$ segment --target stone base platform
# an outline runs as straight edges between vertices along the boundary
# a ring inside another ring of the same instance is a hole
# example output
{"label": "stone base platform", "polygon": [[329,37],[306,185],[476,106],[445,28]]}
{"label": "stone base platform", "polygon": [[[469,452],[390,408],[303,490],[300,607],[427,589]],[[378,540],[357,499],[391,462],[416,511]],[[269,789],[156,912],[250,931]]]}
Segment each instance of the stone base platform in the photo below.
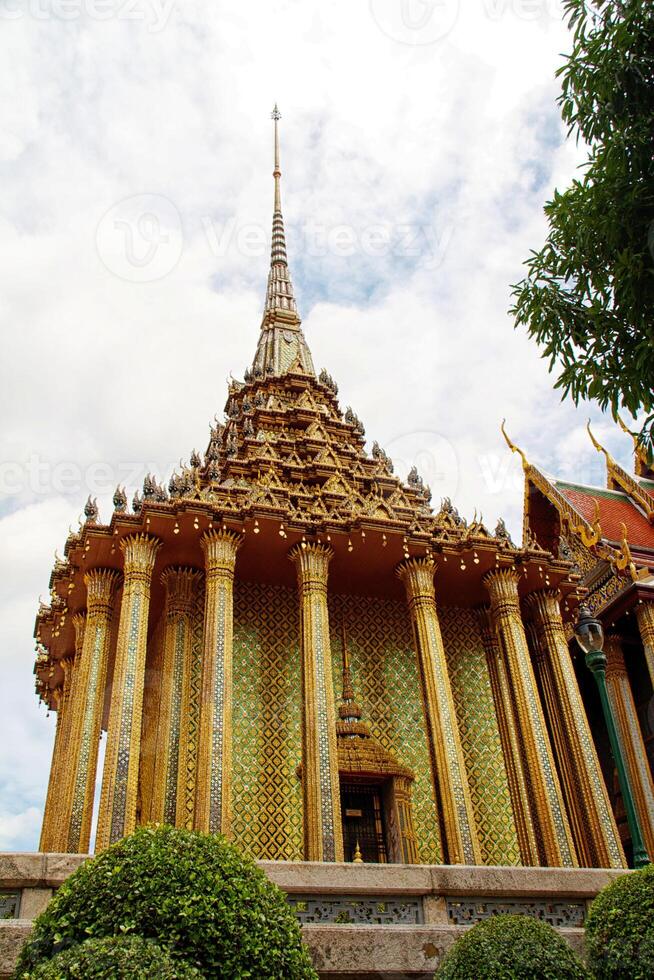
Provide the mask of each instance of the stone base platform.
{"label": "stone base platform", "polygon": [[[301,922],[305,938],[320,976],[329,980],[424,980],[431,978],[444,953],[470,925],[495,913],[512,912],[534,915],[553,925],[581,953],[584,921],[588,904],[603,887],[623,872],[600,870],[490,867],[326,864],[298,862],[259,862],[262,868],[288,895]],[[10,977],[20,948],[31,930],[31,921],[45,908],[54,891],[87,858],[78,855],[19,853],[0,855],[0,978]]]}

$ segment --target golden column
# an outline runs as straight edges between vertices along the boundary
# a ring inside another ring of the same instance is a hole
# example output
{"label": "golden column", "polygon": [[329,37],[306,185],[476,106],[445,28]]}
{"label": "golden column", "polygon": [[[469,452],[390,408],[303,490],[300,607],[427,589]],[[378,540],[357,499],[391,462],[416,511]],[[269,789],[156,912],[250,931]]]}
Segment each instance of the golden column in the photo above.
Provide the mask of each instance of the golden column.
{"label": "golden column", "polygon": [[526,603],[532,613],[535,638],[535,663],[548,711],[552,735],[571,824],[573,830],[580,863],[585,867],[618,868],[627,866],[576,678],[563,626],[558,593],[550,589],[530,594]]}
{"label": "golden column", "polygon": [[291,549],[289,557],[295,563],[299,590],[302,657],[302,776],[305,860],[314,861],[343,861],[344,857],[336,733],[336,718],[327,599],[328,566],[334,551],[324,544],[302,542]]}
{"label": "golden column", "polygon": [[87,589],[87,611],[81,652],[75,663],[71,693],[72,714],[68,742],[69,772],[66,789],[66,806],[62,822],[63,850],[84,853],[88,852],[95,790],[98,751],[102,720],[115,590],[120,577],[115,570],[95,569],[89,571],[84,578]]}
{"label": "golden column", "polygon": [[482,863],[457,720],[438,616],[434,586],[435,564],[431,558],[410,558],[398,565],[397,573],[404,583],[413,626],[423,693],[423,700],[435,794],[440,803],[445,833],[445,858],[448,863],[476,865]]}
{"label": "golden column", "polygon": [[635,806],[648,854],[654,855],[654,788],[646,751],[619,638],[613,634],[606,637],[604,651],[607,657],[606,678],[607,688],[628,774]]}
{"label": "golden column", "polygon": [[496,633],[489,608],[483,607],[478,612],[493,696],[498,726],[505,764],[522,864],[526,866],[537,866],[539,862],[538,846],[534,827],[529,808],[529,787],[525,767],[526,763],[515,717],[513,694],[501,646]]}
{"label": "golden column", "polygon": [[192,622],[197,586],[202,574],[193,568],[168,567],[162,574],[161,580],[166,592],[165,609],[165,623],[161,691],[157,728],[154,783],[151,816],[153,822],[176,824],[178,781],[180,773],[180,748],[185,720],[183,716],[183,696],[185,677],[189,672],[192,649]]}
{"label": "golden column", "polygon": [[99,851],[132,832],[136,824],[137,797],[142,713],[151,582],[157,552],[162,542],[148,534],[136,533],[123,538],[119,545],[124,555],[124,582],[115,659],[96,847]]}
{"label": "golden column", "polygon": [[63,805],[65,805],[68,735],[70,727],[70,696],[74,659],[74,655],[61,659],[60,664],[64,673],[63,683],[53,692],[55,698],[57,711],[56,731],[40,841],[39,850],[45,852],[59,850],[59,821]]}
{"label": "golden column", "polygon": [[635,608],[636,617],[643,646],[647,665],[653,688],[654,686],[654,600],[648,601],[646,600],[638,602]]}
{"label": "golden column", "polygon": [[548,866],[576,866],[577,862],[568,819],[563,802],[561,790],[534,674],[519,605],[518,583],[520,576],[516,569],[495,569],[485,575],[484,582],[491,598],[491,612],[499,640],[504,650],[515,707],[519,738],[525,755],[525,773],[529,781],[532,807],[532,819],[537,825],[542,846],[541,860]]}
{"label": "golden column", "polygon": [[232,747],[233,599],[233,585],[237,552],[243,536],[230,532],[210,530],[203,535],[202,544],[205,555],[205,601],[202,678],[195,817],[195,829],[208,832],[229,835],[231,818]]}

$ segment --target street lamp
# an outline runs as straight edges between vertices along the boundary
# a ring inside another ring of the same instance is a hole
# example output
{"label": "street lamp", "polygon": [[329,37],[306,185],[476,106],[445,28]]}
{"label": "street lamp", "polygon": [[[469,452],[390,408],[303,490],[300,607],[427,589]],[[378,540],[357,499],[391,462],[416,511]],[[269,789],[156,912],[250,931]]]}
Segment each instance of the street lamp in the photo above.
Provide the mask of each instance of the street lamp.
{"label": "street lamp", "polygon": [[621,746],[606,685],[606,656],[603,650],[604,640],[604,632],[601,622],[593,616],[587,607],[581,605],[577,624],[574,630],[577,641],[585,655],[585,661],[596,681],[611,748],[617,771],[619,784],[624,804],[632,842],[634,867],[639,868],[649,865],[650,861],[644,842]]}

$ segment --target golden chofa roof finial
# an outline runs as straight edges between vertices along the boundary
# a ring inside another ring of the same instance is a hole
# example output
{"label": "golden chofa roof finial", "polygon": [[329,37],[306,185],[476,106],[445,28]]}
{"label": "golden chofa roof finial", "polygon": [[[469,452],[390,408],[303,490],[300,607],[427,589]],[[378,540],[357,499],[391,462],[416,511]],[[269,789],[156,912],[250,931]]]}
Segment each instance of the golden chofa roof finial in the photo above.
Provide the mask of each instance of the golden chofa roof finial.
{"label": "golden chofa roof finial", "polygon": [[612,458],[610,454],[599,442],[595,437],[591,429],[590,418],[587,422],[587,431],[593,445],[597,451],[603,453],[608,461],[612,461]]}
{"label": "golden chofa roof finial", "polygon": [[654,468],[654,459],[650,458],[648,452],[636,433],[629,428],[618,413],[616,413],[616,418],[621,429],[632,438],[634,447],[635,459],[635,471],[637,476],[651,478]]}
{"label": "golden chofa roof finial", "polygon": [[513,453],[518,453],[522,461],[523,471],[528,468],[529,464],[523,451],[512,442],[506,431],[505,424],[506,420],[503,418],[501,425],[501,431],[508,446]]}

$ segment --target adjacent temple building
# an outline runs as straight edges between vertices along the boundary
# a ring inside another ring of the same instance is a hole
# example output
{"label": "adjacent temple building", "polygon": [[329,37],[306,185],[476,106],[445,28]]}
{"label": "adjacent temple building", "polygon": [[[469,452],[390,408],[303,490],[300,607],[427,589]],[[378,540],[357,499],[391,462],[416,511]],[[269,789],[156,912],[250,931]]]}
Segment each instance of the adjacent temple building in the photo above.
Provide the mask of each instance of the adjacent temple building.
{"label": "adjacent temple building", "polygon": [[129,509],[124,489],[116,489],[112,519],[104,525],[90,499],[79,531],[70,535],[50,577],[51,603],[40,607],[36,623],[38,695],[57,713],[57,727],[40,849],[58,852],[89,852],[100,739],[107,732],[95,849],[102,849],[144,823],[163,822],[226,835],[256,858],[294,861],[622,868],[630,847],[595,694],[571,642],[571,625],[587,589],[595,609],[612,629],[610,686],[629,752],[632,777],[650,852],[654,855],[653,792],[647,757],[647,719],[636,715],[652,693],[647,668],[654,674],[654,593],[648,568],[654,563],[654,474],[642,458],[636,476],[627,475],[609,458],[609,490],[590,490],[549,481],[524,459],[527,493],[524,543],[514,544],[501,520],[492,534],[479,519],[467,524],[448,499],[437,509],[415,468],[404,483],[377,442],[367,452],[363,425],[353,411],[339,406],[337,385],[325,370],[317,374],[301,326],[289,273],[281,208],[277,110],[271,263],[258,347],[242,382],[230,382],[223,424],[212,426],[208,447],[163,487],[149,476]]}

